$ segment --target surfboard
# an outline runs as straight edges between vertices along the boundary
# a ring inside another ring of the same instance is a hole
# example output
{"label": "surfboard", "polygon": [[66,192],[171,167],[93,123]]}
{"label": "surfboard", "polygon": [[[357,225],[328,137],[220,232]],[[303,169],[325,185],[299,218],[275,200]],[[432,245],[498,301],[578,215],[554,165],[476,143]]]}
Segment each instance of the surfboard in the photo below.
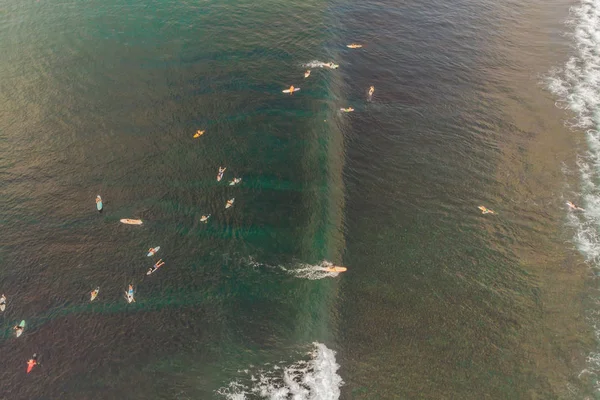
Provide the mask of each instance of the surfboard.
{"label": "surfboard", "polygon": [[128,303],[131,303],[135,301],[134,297],[134,293],[133,289],[129,290],[126,290],[125,292],[125,296]]}
{"label": "surfboard", "polygon": [[26,324],[25,320],[22,320],[20,324],[18,326],[22,328],[24,329],[22,329],[17,331],[16,333],[16,337],[20,337],[22,334],[26,325]]}
{"label": "surfboard", "polygon": [[340,273],[338,272],[343,272],[347,271],[347,269],[346,267],[336,266],[331,266],[333,267],[329,267],[325,268],[326,271],[331,272],[335,272]]}
{"label": "surfboard", "polygon": [[363,46],[359,44],[351,44],[347,45],[347,47],[353,49],[358,48],[362,48]]}
{"label": "surfboard", "polygon": [[153,247],[152,251],[147,253],[148,258],[149,257],[152,256],[157,253],[160,249],[160,246],[158,246],[154,248]]}
{"label": "surfboard", "polygon": [[125,224],[136,225],[141,225],[143,224],[142,220],[136,219],[120,219],[120,222]]}
{"label": "surfboard", "polygon": [[6,304],[0,304],[0,311],[5,311]]}

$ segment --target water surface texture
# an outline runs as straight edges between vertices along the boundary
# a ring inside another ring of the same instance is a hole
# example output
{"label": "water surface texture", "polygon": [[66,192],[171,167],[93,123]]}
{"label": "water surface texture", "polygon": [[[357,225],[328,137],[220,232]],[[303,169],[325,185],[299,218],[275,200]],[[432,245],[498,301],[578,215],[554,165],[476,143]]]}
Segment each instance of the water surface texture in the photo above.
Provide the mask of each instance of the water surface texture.
{"label": "water surface texture", "polygon": [[[581,133],[563,124],[571,117],[555,107],[556,95],[547,89],[549,80],[559,89],[563,70],[552,72],[572,56],[572,38],[563,35],[571,4],[567,0],[494,2],[486,0],[370,1],[359,3],[340,1],[85,1],[58,2],[6,0],[0,6],[0,290],[9,300],[0,318],[0,399],[220,399],[581,398],[594,395],[597,386],[589,359],[597,348],[590,323],[593,283],[586,257],[576,250],[578,226],[564,201],[580,199]],[[42,364],[26,375],[26,361],[36,352]],[[123,294],[131,282],[136,290],[136,302],[128,305]],[[18,340],[10,328],[23,319],[29,324]],[[348,267],[347,273],[337,274],[323,270],[331,263]],[[145,272],[161,257],[166,265],[148,277]],[[121,225],[120,218],[143,219],[142,226]],[[104,212],[97,213],[94,200],[98,193],[104,199]],[[89,291],[100,286],[99,297],[90,304]],[[215,177],[220,166],[228,168],[221,183]],[[162,247],[155,257],[146,257],[148,247]],[[292,85],[302,89],[292,95],[281,92]],[[345,47],[352,41],[365,45],[360,50]],[[497,212],[482,216],[480,204]],[[227,184],[236,176],[243,179],[237,187]],[[191,138],[198,128],[207,132],[198,139]],[[212,214],[206,225],[199,218]],[[354,113],[339,112],[350,105]]]}

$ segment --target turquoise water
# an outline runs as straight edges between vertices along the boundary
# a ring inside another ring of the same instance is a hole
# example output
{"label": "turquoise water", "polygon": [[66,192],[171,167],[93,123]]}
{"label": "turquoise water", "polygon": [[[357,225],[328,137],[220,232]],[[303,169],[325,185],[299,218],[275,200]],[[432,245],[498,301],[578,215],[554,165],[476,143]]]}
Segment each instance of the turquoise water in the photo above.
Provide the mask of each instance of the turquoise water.
{"label": "turquoise water", "polygon": [[[577,379],[594,340],[582,316],[586,268],[570,243],[562,193],[572,180],[564,171],[575,168],[572,137],[537,78],[568,53],[562,26],[568,3],[555,4],[551,14],[542,2],[496,4],[484,1],[411,3],[281,2],[8,2],[0,5],[0,150],[1,198],[0,289],[9,299],[2,317],[0,399],[126,399],[288,398],[311,399],[482,398],[578,398],[591,392],[588,382]],[[26,376],[25,363],[35,351],[43,365]],[[24,318],[29,327],[18,341],[12,336],[11,327]],[[136,303],[127,305],[123,294],[130,282],[136,287]],[[328,262],[349,267],[339,275],[323,271]],[[149,277],[144,274],[159,257],[167,264]],[[120,218],[142,218],[143,226],[120,225]],[[94,199],[99,193],[104,201],[104,213],[96,213]],[[476,207],[484,203],[498,214],[482,216]],[[101,294],[90,304],[88,292],[99,285]],[[154,259],[146,257],[148,247],[162,247]],[[228,167],[222,182],[215,180],[219,166]],[[291,85],[302,88],[292,96],[280,92]],[[349,50],[345,43],[364,42],[364,49]],[[329,60],[341,65],[336,71],[322,66]],[[235,176],[244,178],[239,186],[227,185]],[[339,107],[355,107],[355,113],[339,113]],[[201,138],[191,138],[198,128],[207,130]],[[236,204],[226,211],[225,202],[234,196]],[[372,84],[377,88],[372,99],[365,93]],[[211,213],[207,225],[199,217]]]}

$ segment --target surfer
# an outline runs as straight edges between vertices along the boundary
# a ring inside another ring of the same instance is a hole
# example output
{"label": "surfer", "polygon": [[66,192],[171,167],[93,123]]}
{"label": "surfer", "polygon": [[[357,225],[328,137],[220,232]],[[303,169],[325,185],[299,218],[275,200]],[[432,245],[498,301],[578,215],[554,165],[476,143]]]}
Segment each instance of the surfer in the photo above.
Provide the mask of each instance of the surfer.
{"label": "surfer", "polygon": [[304,78],[306,78],[310,76],[311,72],[310,68],[309,70],[306,70],[304,74]]}
{"label": "surfer", "polygon": [[151,274],[161,267],[165,264],[161,259],[148,270],[147,275],[149,275]]}
{"label": "surfer", "polygon": [[347,46],[347,47],[353,49],[360,48],[364,47],[360,44],[353,43],[348,45]]}
{"label": "surfer", "polygon": [[35,352],[32,357],[27,363],[27,373],[30,373],[34,366],[39,365],[37,361],[37,355]]}
{"label": "surfer", "polygon": [[202,215],[201,220],[200,218],[200,222],[208,223],[207,222],[211,215],[212,214],[210,214],[206,215]]}
{"label": "surfer", "polygon": [[368,95],[370,98],[373,94],[375,90],[374,87],[375,86],[370,86],[368,93]]}
{"label": "surfer", "polygon": [[352,112],[355,110],[351,107],[347,107],[349,108],[340,108],[340,111],[345,112]]}
{"label": "surfer", "polygon": [[0,298],[0,311],[4,311],[6,306],[6,298],[4,294],[2,294]]}
{"label": "surfer", "polygon": [[573,203],[569,201],[566,202],[570,209],[577,211],[585,211],[584,209],[579,207]]}
{"label": "surfer", "polygon": [[334,62],[330,62],[325,64],[324,65],[331,69],[336,69],[340,66],[339,65],[332,63]]}
{"label": "surfer", "polygon": [[97,288],[91,291],[90,296],[90,301],[94,301],[96,298],[99,292],[99,287],[97,287]]}
{"label": "surfer", "polygon": [[17,337],[21,335],[23,333],[24,327],[20,325],[17,325],[13,327],[13,330],[15,330],[15,333]]}
{"label": "surfer", "polygon": [[134,302],[135,302],[134,295],[134,290],[132,284],[129,284],[128,289],[128,290],[126,293],[126,298],[129,303]]}
{"label": "surfer", "polygon": [[155,247],[157,248],[150,248],[148,251],[147,257],[148,256],[154,256],[158,251],[160,247]]}
{"label": "surfer", "polygon": [[286,93],[289,93],[291,95],[295,92],[300,90],[300,88],[294,87],[293,85],[288,88],[290,89],[286,89],[281,92],[288,94]]}
{"label": "surfer", "polygon": [[233,204],[235,200],[235,198],[233,198],[229,200],[226,203],[225,209],[226,208],[230,208]]}
{"label": "surfer", "polygon": [[230,184],[228,185],[233,186],[241,182],[242,178],[234,178],[233,180],[228,183]]}
{"label": "surfer", "polygon": [[205,130],[196,130],[198,131],[194,134],[193,138],[197,138],[201,136],[205,133]]}
{"label": "surfer", "polygon": [[103,205],[102,199],[100,195],[97,195],[96,200],[97,210],[102,213]]}
{"label": "surfer", "polygon": [[480,205],[482,206],[477,207],[482,211],[482,214],[495,214],[495,212],[493,210],[489,209],[484,206]]}
{"label": "surfer", "polygon": [[223,177],[224,172],[226,171],[226,167],[219,167],[217,178],[217,181],[221,181]]}

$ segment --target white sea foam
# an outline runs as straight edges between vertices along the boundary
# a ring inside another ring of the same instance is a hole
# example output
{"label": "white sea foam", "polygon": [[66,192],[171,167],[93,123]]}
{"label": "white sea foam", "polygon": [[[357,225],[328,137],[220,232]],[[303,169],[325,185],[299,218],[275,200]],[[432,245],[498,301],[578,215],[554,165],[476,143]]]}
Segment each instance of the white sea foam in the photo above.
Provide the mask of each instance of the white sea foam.
{"label": "white sea foam", "polygon": [[314,265],[302,263],[288,266],[278,265],[271,265],[258,262],[253,259],[250,257],[244,261],[254,268],[261,268],[278,269],[298,278],[304,279],[315,280],[331,277],[336,277],[341,273],[328,270],[328,268],[334,266],[334,264],[325,260],[318,264]]}
{"label": "white sea foam", "polygon": [[304,264],[300,264],[298,268],[290,269],[286,271],[291,274],[297,277],[306,279],[315,280],[321,279],[329,277],[335,277],[339,275],[339,272],[333,272],[327,269],[335,265],[330,262],[326,261],[322,261],[321,263],[316,265]]}
{"label": "white sea foam", "polygon": [[340,396],[340,387],[344,384],[341,378],[337,373],[339,366],[336,362],[335,352],[327,348],[323,343],[313,343],[313,347],[307,359],[296,362],[284,367],[260,370],[247,373],[235,381],[231,382],[225,387],[220,388],[217,393],[230,400],[268,399],[273,400],[291,399],[296,400],[337,400]]}
{"label": "white sea foam", "polygon": [[[572,29],[571,35],[575,44],[575,53],[568,61],[563,68],[552,71],[547,83],[550,90],[558,96],[557,107],[569,110],[573,116],[568,125],[585,131],[588,147],[579,154],[578,163],[581,179],[581,200],[584,211],[569,211],[569,223],[575,227],[575,244],[596,272],[600,271],[600,0],[581,0],[580,4],[571,9],[570,18],[567,22]],[[588,367],[579,376],[600,375],[600,354],[593,352],[587,357]],[[600,330],[596,329],[596,335],[600,340]],[[600,391],[600,381],[596,385],[596,389]],[[591,321],[596,326],[597,322]]]}
{"label": "white sea foam", "polygon": [[304,66],[302,67],[309,68],[331,68],[330,66],[331,64],[338,65],[332,62],[322,62],[318,60],[314,60],[302,65]]}

